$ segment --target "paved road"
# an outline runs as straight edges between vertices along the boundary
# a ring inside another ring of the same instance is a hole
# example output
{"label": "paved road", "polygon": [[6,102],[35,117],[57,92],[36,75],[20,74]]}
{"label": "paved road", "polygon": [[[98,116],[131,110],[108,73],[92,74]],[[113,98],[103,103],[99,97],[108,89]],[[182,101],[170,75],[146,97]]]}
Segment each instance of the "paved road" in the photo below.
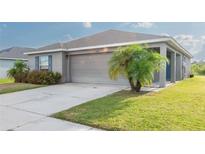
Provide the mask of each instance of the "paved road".
{"label": "paved road", "polygon": [[72,83],[68,83],[59,85],[51,86],[35,89],[18,92],[7,94],[0,95],[0,130],[37,130],[41,131],[46,130],[46,131],[53,130],[98,130],[91,127],[86,126],[65,121],[49,117],[49,115],[53,114],[58,112],[72,107],[86,102],[90,100],[102,97],[125,88],[126,87],[114,85],[96,84],[86,84]]}

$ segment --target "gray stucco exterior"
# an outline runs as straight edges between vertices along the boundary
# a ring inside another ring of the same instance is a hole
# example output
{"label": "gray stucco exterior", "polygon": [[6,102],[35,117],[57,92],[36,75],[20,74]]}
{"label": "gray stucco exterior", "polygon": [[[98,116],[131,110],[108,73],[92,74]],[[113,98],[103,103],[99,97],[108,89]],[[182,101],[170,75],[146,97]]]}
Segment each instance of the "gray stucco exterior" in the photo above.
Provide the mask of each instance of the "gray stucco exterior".
{"label": "gray stucco exterior", "polygon": [[52,55],[52,71],[61,73],[62,75],[61,83],[62,82],[67,82],[67,59],[65,53],[66,52],[57,52],[53,53],[40,54],[30,55],[28,58],[29,63],[28,64],[28,65],[31,70],[35,70],[35,57],[38,56],[45,56]]}
{"label": "gray stucco exterior", "polygon": [[[108,53],[104,53],[104,49],[100,50],[91,50],[81,51],[70,53],[64,52],[66,51],[59,52],[39,54],[30,55],[28,59],[29,62],[28,65],[31,70],[35,70],[35,57],[38,56],[47,56],[52,55],[52,71],[54,72],[58,72],[62,74],[62,77],[61,82],[79,82],[100,83],[109,83],[116,84],[114,83],[128,84],[128,82],[124,79],[122,79],[122,77],[117,81],[113,81],[109,79],[108,72],[108,62],[112,55],[113,48],[109,49]],[[96,72],[96,77],[100,75],[99,72],[103,76],[100,81],[90,77],[93,75],[95,76],[95,75],[90,73],[94,72],[90,68],[96,68],[95,71],[97,71],[98,67],[104,69],[100,69],[101,71]],[[83,60],[83,65],[82,63]],[[78,69],[81,68],[80,70]]]}

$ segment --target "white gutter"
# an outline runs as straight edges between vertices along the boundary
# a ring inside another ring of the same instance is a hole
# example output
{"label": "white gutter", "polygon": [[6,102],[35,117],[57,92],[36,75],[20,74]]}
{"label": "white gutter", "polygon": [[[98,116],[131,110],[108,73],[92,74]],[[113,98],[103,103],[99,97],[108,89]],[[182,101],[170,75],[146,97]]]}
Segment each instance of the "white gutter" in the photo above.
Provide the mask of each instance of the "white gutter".
{"label": "white gutter", "polygon": [[171,41],[174,45],[180,49],[186,54],[191,57],[192,57],[192,55],[178,43],[172,38],[163,38],[159,39],[154,39],[148,40],[136,41],[120,43],[109,44],[101,45],[92,46],[76,48],[64,49],[61,48],[49,50],[38,51],[23,53],[27,55],[38,54],[46,53],[57,52],[65,51],[67,52],[78,51],[83,50],[94,49],[110,47],[116,47],[129,45],[134,44],[142,44],[153,43],[166,42]]}
{"label": "white gutter", "polygon": [[54,52],[67,51],[67,49],[63,49],[59,48],[58,49],[44,50],[40,51],[28,52],[24,53],[24,55],[30,55],[35,54],[48,53]]}
{"label": "white gutter", "polygon": [[10,58],[4,57],[0,57],[0,60],[19,60],[28,61],[28,59],[16,58]]}

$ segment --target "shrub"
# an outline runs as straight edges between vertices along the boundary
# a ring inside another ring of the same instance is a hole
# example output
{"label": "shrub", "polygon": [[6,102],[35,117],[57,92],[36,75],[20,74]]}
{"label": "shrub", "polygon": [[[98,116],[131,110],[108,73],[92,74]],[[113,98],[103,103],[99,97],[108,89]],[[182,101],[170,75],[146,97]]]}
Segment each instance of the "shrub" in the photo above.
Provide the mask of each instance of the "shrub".
{"label": "shrub", "polygon": [[61,74],[57,72],[45,71],[32,71],[28,73],[27,80],[28,83],[37,84],[49,85],[56,84],[60,81],[61,77]]}
{"label": "shrub", "polygon": [[26,82],[34,84],[40,84],[41,83],[40,79],[40,75],[39,71],[31,71],[30,73],[29,71]]}
{"label": "shrub", "polygon": [[194,76],[194,74],[190,74],[190,78],[193,78]]}
{"label": "shrub", "polygon": [[53,78],[54,76],[55,83],[58,83],[60,80],[62,76],[61,75],[59,72],[55,72]]}
{"label": "shrub", "polygon": [[27,64],[22,61],[16,61],[14,64],[13,69],[12,67],[9,71],[8,69],[7,76],[13,78],[14,78],[15,82],[26,82],[27,74],[28,76],[29,69],[27,65]]}

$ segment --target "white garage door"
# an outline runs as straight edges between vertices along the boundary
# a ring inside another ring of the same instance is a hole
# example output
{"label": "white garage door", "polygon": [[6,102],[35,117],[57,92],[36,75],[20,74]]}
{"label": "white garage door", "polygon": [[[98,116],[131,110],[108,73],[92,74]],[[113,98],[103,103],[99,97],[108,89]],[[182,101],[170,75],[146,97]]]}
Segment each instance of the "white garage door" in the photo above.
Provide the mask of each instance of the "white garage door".
{"label": "white garage door", "polygon": [[93,54],[79,55],[75,55],[71,56],[71,81],[73,82],[92,83],[102,83],[121,84],[128,84],[128,81],[125,79],[121,78],[115,81],[111,80],[110,79],[108,73],[108,62],[111,57],[112,54],[110,53],[103,53],[99,54]]}

